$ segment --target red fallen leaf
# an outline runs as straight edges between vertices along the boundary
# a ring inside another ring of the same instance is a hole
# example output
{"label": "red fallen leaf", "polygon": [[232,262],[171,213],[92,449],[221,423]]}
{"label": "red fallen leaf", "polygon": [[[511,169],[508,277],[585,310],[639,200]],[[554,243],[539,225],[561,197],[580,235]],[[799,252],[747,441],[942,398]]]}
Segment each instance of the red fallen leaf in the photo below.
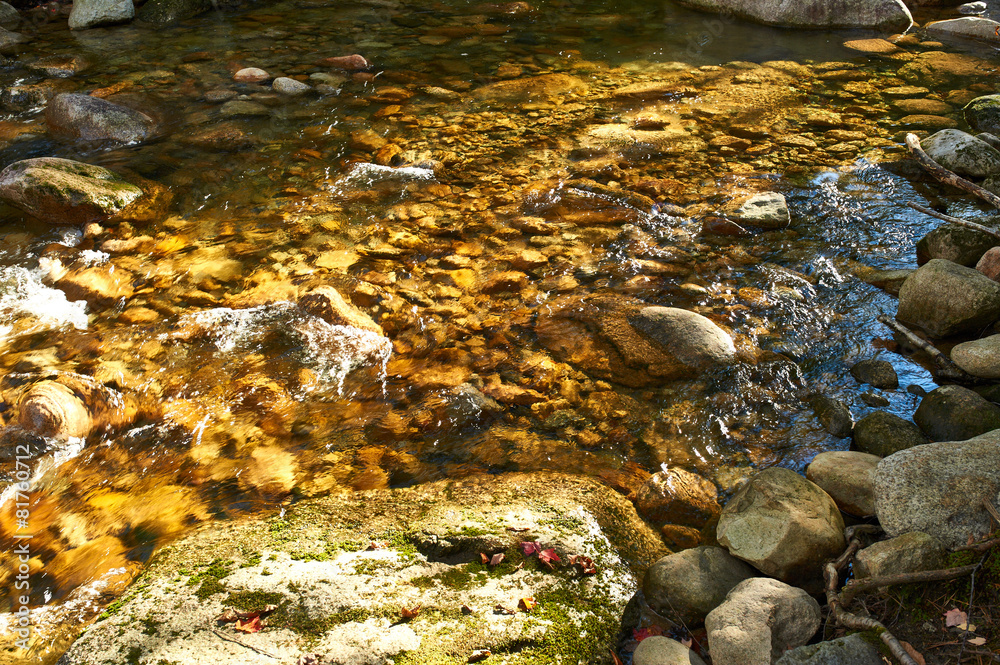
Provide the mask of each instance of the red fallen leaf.
{"label": "red fallen leaf", "polygon": [[946,627],[952,627],[967,623],[968,617],[966,613],[956,608],[947,611],[944,615]]}
{"label": "red fallen leaf", "polygon": [[468,606],[463,604],[461,607],[461,611],[463,615],[470,615],[474,614],[474,611]]}
{"label": "red fallen leaf", "polygon": [[488,658],[492,655],[490,651],[486,649],[480,649],[472,652],[469,657],[467,663],[474,663],[479,662]]}
{"label": "red fallen leaf", "polygon": [[489,562],[489,565],[494,567],[500,564],[504,560],[505,556],[503,553],[499,553],[493,555]]}
{"label": "red fallen leaf", "polygon": [[530,541],[525,541],[520,543],[520,545],[525,556],[531,556],[529,555],[540,553],[542,550],[541,545],[538,541],[528,542]]}
{"label": "red fallen leaf", "polygon": [[378,550],[385,549],[389,547],[389,543],[386,541],[371,541],[366,551]]}
{"label": "red fallen leaf", "polygon": [[240,617],[237,614],[233,609],[227,609],[220,615],[216,618],[216,622],[220,624],[231,623],[239,620]]}
{"label": "red fallen leaf", "polygon": [[609,649],[612,659],[613,665],[624,665],[623,662],[617,654],[613,649]]}
{"label": "red fallen leaf", "polygon": [[481,562],[483,565],[487,565],[489,563],[490,559],[486,554],[481,552],[480,555]]}
{"label": "red fallen leaf", "polygon": [[652,626],[646,627],[633,630],[633,639],[639,642],[649,637],[656,636],[663,636],[663,630],[658,626],[654,625]]}
{"label": "red fallen leaf", "polygon": [[585,575],[591,575],[596,574],[596,567],[591,559],[582,555],[573,555],[568,558],[568,563],[573,566],[579,568],[581,573]]}
{"label": "red fallen leaf", "polygon": [[554,549],[550,548],[540,551],[538,555],[539,560],[551,569],[555,569],[551,562],[553,561],[558,562],[562,561]]}
{"label": "red fallen leaf", "polygon": [[519,600],[518,607],[520,609],[527,612],[533,609],[537,606],[537,602],[534,597],[524,597]]}
{"label": "red fallen leaf", "polygon": [[254,616],[253,618],[245,621],[243,620],[237,620],[234,629],[241,632],[250,633],[254,633],[258,632],[263,628],[263,624],[259,616]]}
{"label": "red fallen leaf", "polygon": [[409,609],[405,608],[401,608],[400,614],[402,619],[407,620],[412,619],[419,615],[421,610],[421,606],[416,606]]}

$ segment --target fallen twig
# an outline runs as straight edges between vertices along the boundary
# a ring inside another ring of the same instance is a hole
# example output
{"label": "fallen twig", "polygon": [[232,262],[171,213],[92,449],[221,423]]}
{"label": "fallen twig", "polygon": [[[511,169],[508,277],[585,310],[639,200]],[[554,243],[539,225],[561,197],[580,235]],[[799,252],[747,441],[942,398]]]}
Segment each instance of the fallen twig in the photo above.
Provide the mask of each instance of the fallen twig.
{"label": "fallen twig", "polygon": [[919,138],[914,134],[908,133],[905,140],[910,152],[922,167],[938,180],[972,194],[1000,209],[1000,197],[942,167],[929,156],[921,147]]}
{"label": "fallen twig", "polygon": [[281,657],[259,648],[248,644],[234,637],[225,634],[216,629],[212,628],[211,631],[218,637],[224,640],[236,643],[243,647],[271,658],[278,659],[280,660]]}
{"label": "fallen twig", "polygon": [[941,378],[968,383],[976,383],[978,379],[967,373],[958,366],[932,344],[922,339],[909,329],[886,315],[882,314],[877,317],[877,320],[896,332],[902,335],[914,346],[930,355],[938,369],[938,373]]}
{"label": "fallen twig", "polygon": [[984,552],[999,544],[1000,546],[1000,537],[996,537],[985,541],[980,542],[953,548],[951,551],[956,552],[967,551]]}
{"label": "fallen twig", "polygon": [[995,230],[980,224],[938,212],[924,206],[908,201],[907,206],[922,213],[942,220],[954,224],[964,226],[1000,239],[1000,231]]}
{"label": "fallen twig", "polygon": [[841,593],[841,601],[847,605],[858,593],[875,588],[912,583],[936,581],[941,581],[960,578],[972,574],[978,567],[978,563],[967,566],[956,568],[914,572],[872,578],[856,579],[849,581]]}
{"label": "fallen twig", "polygon": [[[967,627],[971,622],[973,611],[973,605],[975,589],[975,576],[977,571],[985,562],[989,554],[985,552],[978,563],[974,566],[971,574],[969,599],[967,606],[968,609],[966,621]],[[961,638],[961,643],[957,662],[961,663],[968,637],[968,631],[963,631]]]}

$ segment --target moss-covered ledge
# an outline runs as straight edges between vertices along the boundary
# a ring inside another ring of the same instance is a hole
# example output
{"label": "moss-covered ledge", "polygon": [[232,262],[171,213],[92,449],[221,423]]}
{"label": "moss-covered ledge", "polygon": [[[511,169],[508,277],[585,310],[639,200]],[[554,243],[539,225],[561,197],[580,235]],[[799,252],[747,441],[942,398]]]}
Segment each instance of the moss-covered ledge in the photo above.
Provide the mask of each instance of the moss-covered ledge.
{"label": "moss-covered ledge", "polygon": [[[353,493],[300,502],[284,514],[206,526],[159,552],[135,585],[77,640],[60,663],[167,663],[198,662],[291,663],[310,652],[331,663],[465,663],[474,650],[487,649],[509,663],[602,662],[615,642],[624,605],[637,587],[637,575],[666,552],[658,538],[637,516],[630,502],[594,480],[558,474],[514,474],[435,483],[412,488]],[[228,608],[251,611],[275,604],[261,633],[237,633],[231,624],[217,626],[215,619]],[[550,570],[534,555],[525,555],[518,543],[533,540],[555,549],[564,562]],[[589,576],[565,562],[571,554],[593,558],[597,573]],[[499,565],[482,564],[480,553],[506,555]],[[517,608],[522,598],[533,598],[538,605],[527,611]],[[420,607],[417,616],[404,621],[399,611]]]}

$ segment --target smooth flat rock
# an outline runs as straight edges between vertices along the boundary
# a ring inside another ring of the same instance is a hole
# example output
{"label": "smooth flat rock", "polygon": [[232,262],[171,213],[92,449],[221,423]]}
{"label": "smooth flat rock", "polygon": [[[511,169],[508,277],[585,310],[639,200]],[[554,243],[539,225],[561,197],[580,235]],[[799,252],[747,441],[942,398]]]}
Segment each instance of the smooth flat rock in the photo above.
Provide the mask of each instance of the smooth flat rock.
{"label": "smooth flat rock", "polygon": [[877,465],[881,458],[870,454],[852,451],[831,451],[818,454],[808,466],[806,470],[806,477],[827,492],[843,512],[859,517],[867,517],[875,514],[874,495],[874,475]]}
{"label": "smooth flat rock", "polygon": [[151,137],[156,129],[156,123],[150,116],[131,108],[89,95],[65,93],[56,96],[47,105],[45,114],[48,131],[59,138],[88,141],[104,141],[127,144],[141,143]]}
{"label": "smooth flat rock", "polygon": [[916,531],[902,534],[896,537],[877,542],[857,552],[855,556],[854,573],[857,578],[876,577],[938,569],[944,567],[946,551],[938,541],[926,533]]}
{"label": "smooth flat rock", "polygon": [[873,635],[868,640],[860,634],[856,633],[844,637],[803,646],[788,651],[775,661],[775,665],[884,665],[884,660],[878,649],[871,643],[879,638]]}
{"label": "smooth flat rock", "polygon": [[958,344],[952,348],[950,356],[951,360],[962,369],[973,376],[986,379],[1000,379],[1000,334]]}
{"label": "smooth flat rock", "polygon": [[758,575],[757,571],[742,561],[734,557],[721,547],[702,546],[686,550],[663,557],[647,570],[643,583],[643,593],[647,603],[656,612],[673,620],[691,624],[700,624],[710,612],[723,602],[731,589],[744,580]]}
{"label": "smooth flat rock", "polygon": [[633,665],[705,665],[703,660],[693,651],[679,642],[662,636],[652,636],[644,639],[634,651],[632,661]]}
{"label": "smooth flat rock", "polygon": [[932,259],[907,278],[900,290],[897,320],[907,325],[919,327],[935,338],[942,338],[961,333],[977,331],[995,322],[1000,316],[1000,285],[975,270],[941,259]]}
{"label": "smooth flat rock", "polygon": [[775,0],[683,0],[682,4],[704,11],[720,13],[768,25],[804,28],[875,28],[887,30],[904,30],[912,26],[912,18],[906,5],[898,0],[876,0],[869,2],[858,0],[808,0],[792,3]]}
{"label": "smooth flat rock", "polygon": [[913,531],[923,531],[950,548],[966,544],[969,538],[982,539],[992,528],[992,518],[983,506],[983,498],[991,501],[995,507],[1000,505],[1000,465],[994,462],[1000,458],[1000,432],[994,431],[965,441],[930,443],[896,453],[880,461],[875,478],[876,512],[880,523],[890,537]]}
{"label": "smooth flat rock", "polygon": [[997,38],[996,30],[1000,27],[1000,23],[987,18],[977,17],[965,17],[931,22],[924,25],[924,29],[929,35],[942,40],[946,40],[951,37],[956,37],[986,41],[995,42]]}
{"label": "smooth flat rock", "polygon": [[726,208],[727,216],[744,225],[767,230],[786,228],[790,222],[790,216],[786,200],[782,194],[774,192],[765,192],[738,199]]}
{"label": "smooth flat rock", "polygon": [[586,91],[587,85],[579,78],[565,74],[556,73],[496,82],[477,89],[473,92],[473,96],[480,101],[494,103],[500,103],[542,101],[571,93]]}

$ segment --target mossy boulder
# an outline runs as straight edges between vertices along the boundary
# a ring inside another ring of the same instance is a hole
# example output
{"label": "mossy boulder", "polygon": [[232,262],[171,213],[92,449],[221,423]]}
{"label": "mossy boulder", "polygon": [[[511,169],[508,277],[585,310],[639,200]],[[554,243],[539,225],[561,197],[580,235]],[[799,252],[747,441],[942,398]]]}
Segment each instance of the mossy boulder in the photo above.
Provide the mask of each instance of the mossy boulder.
{"label": "mossy boulder", "polygon": [[[207,526],[160,551],[125,596],[73,644],[60,663],[121,663],[132,653],[145,662],[256,662],[254,653],[218,637],[213,630],[239,638],[290,663],[305,654],[316,654],[319,662],[466,663],[474,650],[487,649],[507,663],[599,662],[616,645],[623,610],[638,585],[638,573],[667,552],[626,499],[593,480],[558,474],[513,474],[434,483],[412,488],[361,492],[299,502],[283,515]],[[232,624],[216,626],[216,618],[226,610],[252,611],[276,604],[262,631],[251,635],[235,634]],[[560,555],[550,570],[535,554],[526,555],[519,543],[536,541]],[[588,574],[568,561],[573,554],[592,558],[596,573]],[[482,563],[481,555],[491,558],[500,553],[506,556],[497,566]],[[420,608],[415,617],[403,619],[400,609]]]}

